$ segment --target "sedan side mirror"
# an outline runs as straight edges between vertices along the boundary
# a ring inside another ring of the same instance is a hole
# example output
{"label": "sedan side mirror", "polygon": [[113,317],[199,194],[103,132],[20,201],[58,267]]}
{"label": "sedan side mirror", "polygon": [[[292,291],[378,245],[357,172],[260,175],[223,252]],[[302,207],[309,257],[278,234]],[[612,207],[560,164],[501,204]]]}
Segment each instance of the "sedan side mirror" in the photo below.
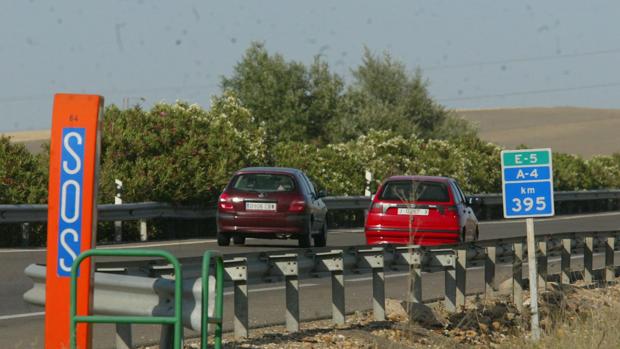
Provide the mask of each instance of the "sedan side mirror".
{"label": "sedan side mirror", "polygon": [[471,197],[467,197],[466,201],[468,206],[477,207],[482,205],[482,199],[479,197],[473,197],[469,196]]}

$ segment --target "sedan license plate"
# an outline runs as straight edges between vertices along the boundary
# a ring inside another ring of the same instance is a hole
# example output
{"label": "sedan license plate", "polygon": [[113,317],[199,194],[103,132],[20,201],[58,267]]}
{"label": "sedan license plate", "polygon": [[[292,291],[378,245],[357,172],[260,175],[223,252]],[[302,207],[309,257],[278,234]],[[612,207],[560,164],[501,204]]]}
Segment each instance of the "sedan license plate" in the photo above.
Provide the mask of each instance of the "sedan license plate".
{"label": "sedan license plate", "polygon": [[245,204],[246,206],[246,210],[265,211],[276,211],[276,203],[253,202],[247,202]]}
{"label": "sedan license plate", "polygon": [[408,208],[398,208],[398,212],[397,210],[398,215],[417,215],[424,216],[428,215],[429,211],[428,209]]}

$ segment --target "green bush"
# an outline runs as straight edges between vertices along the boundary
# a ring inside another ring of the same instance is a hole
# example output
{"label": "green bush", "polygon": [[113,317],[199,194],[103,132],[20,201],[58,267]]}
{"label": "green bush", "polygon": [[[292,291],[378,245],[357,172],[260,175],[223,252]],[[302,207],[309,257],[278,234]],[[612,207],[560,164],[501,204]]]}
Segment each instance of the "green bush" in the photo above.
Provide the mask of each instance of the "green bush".
{"label": "green bush", "polygon": [[212,100],[212,108],[207,111],[198,106],[180,102],[173,104],[158,104],[149,111],[144,111],[138,108],[123,111],[114,106],[106,108],[103,138],[100,195],[100,202],[111,202],[115,192],[114,179],[123,181],[123,198],[125,202],[158,201],[176,203],[204,205],[213,200],[226,183],[233,172],[244,166],[262,164],[265,158],[264,130],[254,125],[253,119],[248,110],[240,106],[237,99],[231,94]]}

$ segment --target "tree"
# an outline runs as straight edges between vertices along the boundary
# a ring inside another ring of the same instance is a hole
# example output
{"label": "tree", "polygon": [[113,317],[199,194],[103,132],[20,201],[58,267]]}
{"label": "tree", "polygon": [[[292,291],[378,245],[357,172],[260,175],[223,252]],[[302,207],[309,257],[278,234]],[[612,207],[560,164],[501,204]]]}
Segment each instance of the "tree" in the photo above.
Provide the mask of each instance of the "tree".
{"label": "tree", "polygon": [[333,141],[345,141],[357,138],[372,129],[392,131],[405,137],[415,135],[421,138],[452,138],[467,135],[475,134],[475,130],[465,122],[450,113],[430,97],[427,88],[427,83],[423,78],[419,70],[412,74],[407,71],[405,65],[394,59],[387,53],[380,55],[373,54],[369,49],[365,48],[361,66],[352,71],[354,80],[346,93],[345,100],[343,104],[345,109],[341,119],[334,120],[332,128],[335,132]]}
{"label": "tree", "polygon": [[337,115],[344,84],[338,75],[330,73],[328,64],[317,56],[309,68],[300,62],[286,61],[281,54],[270,55],[262,43],[252,43],[245,53],[241,61],[235,66],[233,75],[229,78],[223,78],[221,86],[224,91],[232,91],[251,112],[258,122],[265,124],[270,143],[281,141],[310,141],[321,144],[327,137],[327,123]]}

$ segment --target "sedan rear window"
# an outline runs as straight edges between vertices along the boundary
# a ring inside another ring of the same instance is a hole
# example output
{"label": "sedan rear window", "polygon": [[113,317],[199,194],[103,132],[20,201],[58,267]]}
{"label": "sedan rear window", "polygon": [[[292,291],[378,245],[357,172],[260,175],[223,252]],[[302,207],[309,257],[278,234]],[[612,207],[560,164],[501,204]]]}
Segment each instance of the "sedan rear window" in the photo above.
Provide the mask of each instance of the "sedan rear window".
{"label": "sedan rear window", "polygon": [[289,192],[294,190],[295,186],[293,178],[287,175],[279,174],[268,174],[259,173],[255,174],[242,174],[237,176],[233,181],[232,188],[239,191],[262,192]]}
{"label": "sedan rear window", "polygon": [[386,183],[379,198],[383,200],[415,201],[445,202],[449,202],[450,200],[446,184],[440,182],[424,181],[392,181]]}

